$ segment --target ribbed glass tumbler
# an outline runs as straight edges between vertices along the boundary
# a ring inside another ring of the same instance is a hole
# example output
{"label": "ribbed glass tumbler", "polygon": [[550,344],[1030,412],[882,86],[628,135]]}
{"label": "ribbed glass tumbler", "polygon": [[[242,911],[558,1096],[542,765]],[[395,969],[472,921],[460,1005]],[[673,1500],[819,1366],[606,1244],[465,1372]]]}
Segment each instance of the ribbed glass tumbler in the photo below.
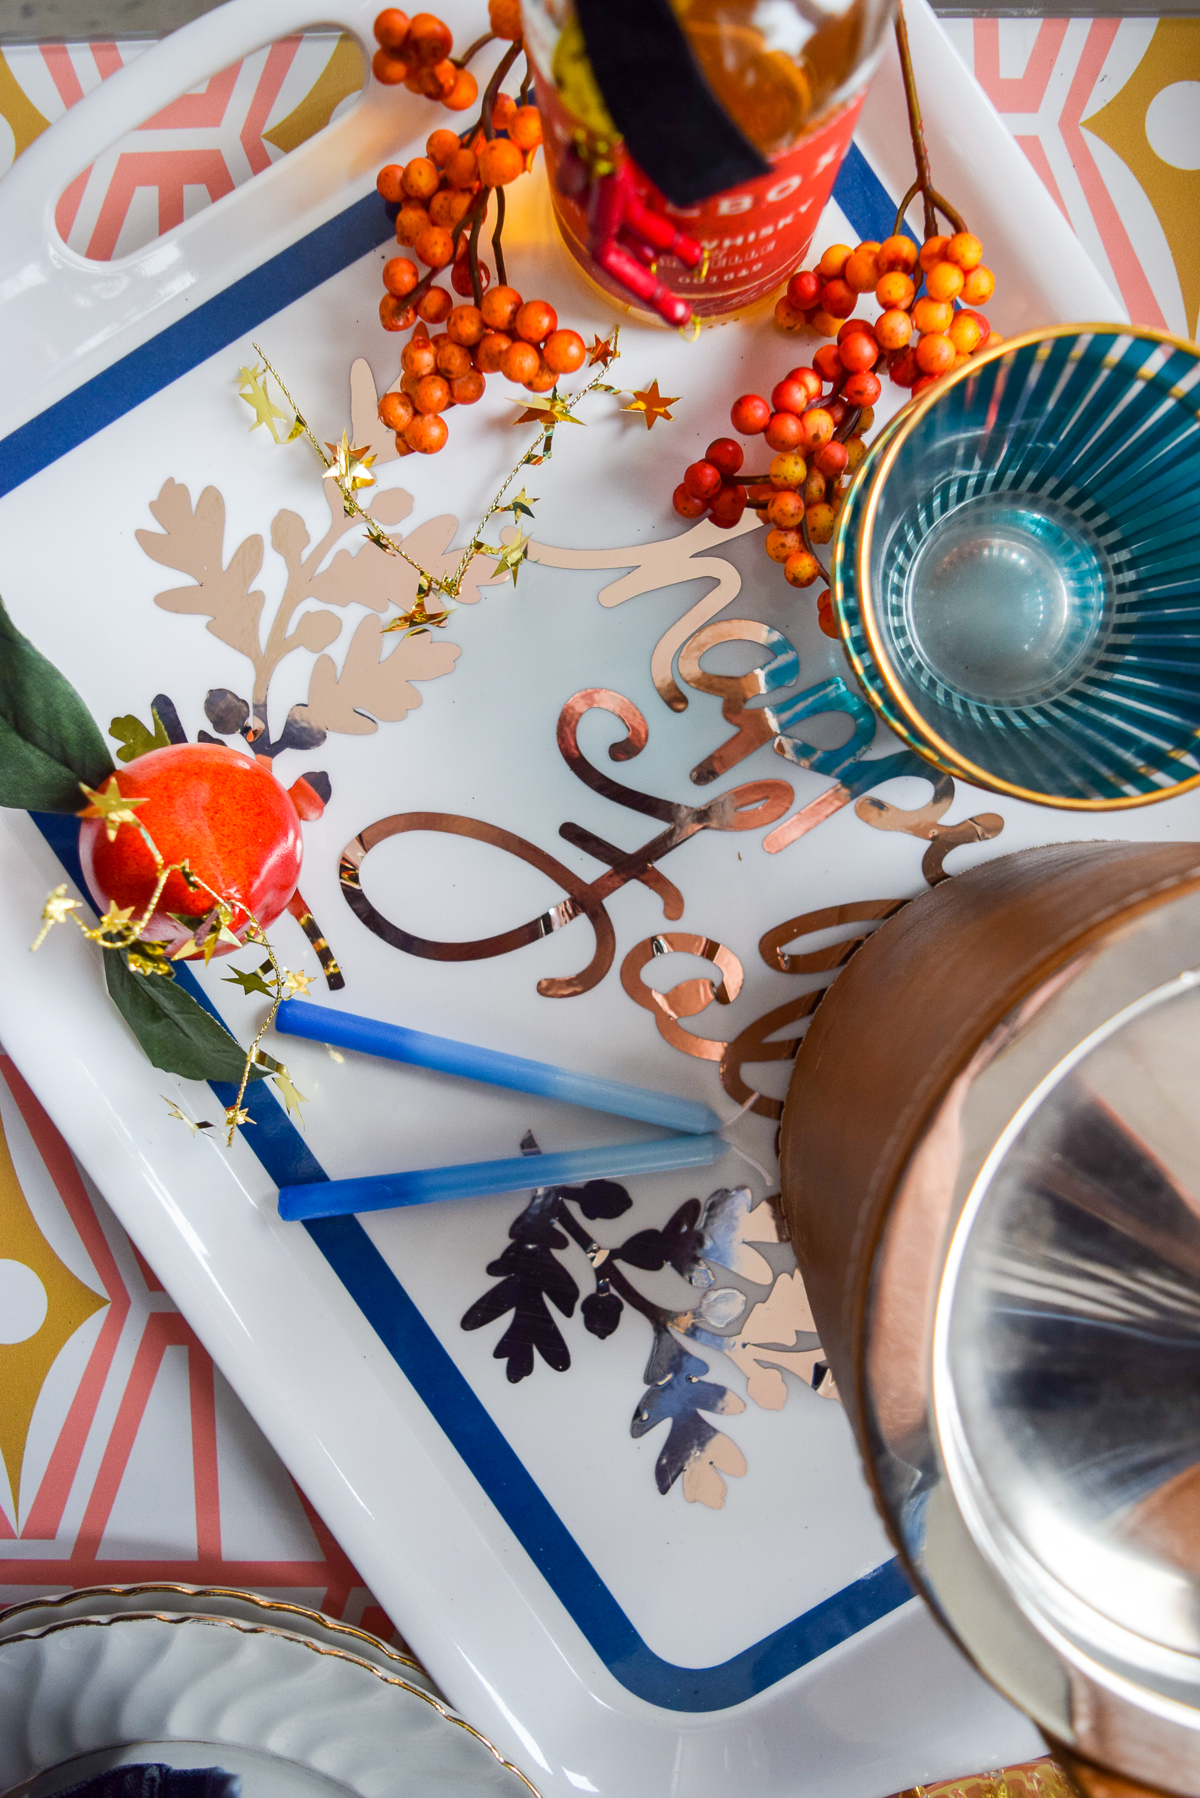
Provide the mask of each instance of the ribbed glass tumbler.
{"label": "ribbed glass tumbler", "polygon": [[888,427],[863,460],[848,496],[834,548],[832,586],[835,615],[857,678],[884,720],[928,761],[979,786],[1044,804],[1081,809],[1112,809],[1153,802],[1200,781],[1200,353],[1194,345],[1131,327],[1077,324],[1013,339],[930,388]]}

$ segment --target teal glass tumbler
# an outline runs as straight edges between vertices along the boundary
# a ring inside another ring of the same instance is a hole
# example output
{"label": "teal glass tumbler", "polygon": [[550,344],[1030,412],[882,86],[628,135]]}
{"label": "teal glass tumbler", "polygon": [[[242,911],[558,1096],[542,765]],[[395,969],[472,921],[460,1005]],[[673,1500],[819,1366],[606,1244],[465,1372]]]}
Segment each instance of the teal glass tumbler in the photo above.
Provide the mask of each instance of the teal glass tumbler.
{"label": "teal glass tumbler", "polygon": [[1192,344],[1134,327],[1070,325],[1013,339],[974,359],[921,395],[885,428],[856,471],[835,538],[831,582],[835,617],[856,677],[877,712],[914,750],[945,771],[1000,793],[1058,807],[1107,810],[1154,802],[1200,782],[1200,351]]}

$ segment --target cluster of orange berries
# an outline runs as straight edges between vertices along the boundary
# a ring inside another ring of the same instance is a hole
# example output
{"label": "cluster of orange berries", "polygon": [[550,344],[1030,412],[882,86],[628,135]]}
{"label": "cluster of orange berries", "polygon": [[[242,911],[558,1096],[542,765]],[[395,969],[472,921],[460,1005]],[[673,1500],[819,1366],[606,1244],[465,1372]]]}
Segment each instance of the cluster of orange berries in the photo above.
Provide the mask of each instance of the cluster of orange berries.
{"label": "cluster of orange berries", "polygon": [[455,111],[464,111],[475,102],[479,86],[471,73],[451,60],[453,37],[447,24],[430,13],[419,13],[410,18],[397,8],[386,8],[374,20],[374,34],[379,46],[372,63],[374,77],[385,85],[405,85],[411,92],[423,94]]}
{"label": "cluster of orange berries", "polygon": [[[988,302],[994,293],[995,277],[982,261],[983,246],[975,235],[962,230],[950,236],[932,235],[920,247],[911,239],[897,234],[881,242],[830,245],[813,270],[797,270],[775,309],[776,322],[786,330],[812,329],[837,341],[817,352],[813,363],[823,374],[822,355],[827,359],[831,379],[835,361],[855,372],[885,367],[894,383],[915,393],[968,360],[971,355],[1000,341],[978,308]],[[882,311],[873,322],[853,316],[862,295],[872,294]]]}
{"label": "cluster of orange berries", "polygon": [[[495,372],[534,393],[549,392],[561,376],[579,370],[587,354],[583,338],[573,330],[559,328],[555,309],[544,300],[525,301],[513,287],[501,284],[485,293],[480,306],[468,303],[456,306],[444,288],[430,287],[420,302],[413,335],[401,355],[403,374],[398,391],[387,392],[379,403],[380,422],[395,433],[398,452],[434,454],[447,442],[448,430],[443,414],[455,405],[474,405],[484,394],[486,376]],[[399,258],[385,266],[385,280],[394,285],[417,281],[413,263]],[[430,336],[428,324],[444,324],[445,329]]]}
{"label": "cluster of orange berries", "polygon": [[720,528],[734,528],[749,505],[771,527],[764,542],[768,558],[782,565],[785,577],[793,587],[808,588],[822,571],[810,544],[831,541],[849,478],[864,454],[863,435],[875,421],[870,401],[880,396],[879,378],[839,366],[835,373],[808,367],[793,368],[774,388],[769,402],[754,392],[740,396],[730,409],[733,428],[743,436],[762,434],[768,446],[776,452],[764,477],[740,477],[745,452],[733,439],[719,439],[709,446],[703,459],[689,466],[672,499],[678,515],[691,519],[707,513]]}
{"label": "cluster of orange berries", "polygon": [[[506,134],[487,139],[480,130],[466,146],[452,130],[436,129],[427,140],[426,155],[383,167],[377,178],[377,189],[388,204],[397,207],[396,230],[398,244],[412,249],[425,267],[436,271],[454,263],[454,289],[464,294],[472,291],[467,257],[465,220],[478,209],[485,190],[506,186],[525,171],[541,139],[541,119],[535,106],[519,107],[510,95],[499,95],[493,113],[493,128]],[[381,305],[381,320],[387,330],[403,329],[401,303],[416,284],[405,289],[392,286],[384,277],[388,293]]]}

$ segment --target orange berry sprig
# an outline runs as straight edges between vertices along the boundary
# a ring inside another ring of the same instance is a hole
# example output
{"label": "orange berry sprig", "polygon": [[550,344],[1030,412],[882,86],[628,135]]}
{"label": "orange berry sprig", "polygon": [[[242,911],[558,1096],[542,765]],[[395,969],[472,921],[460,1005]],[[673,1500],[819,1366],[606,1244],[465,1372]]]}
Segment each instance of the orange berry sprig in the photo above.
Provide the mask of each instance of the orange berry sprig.
{"label": "orange berry sprig", "polygon": [[[852,332],[869,333],[878,350],[869,367],[884,357],[892,382],[917,392],[968,360],[970,356],[1001,341],[978,308],[992,299],[996,278],[982,262],[983,245],[972,233],[964,231],[952,235],[932,234],[921,247],[900,233],[878,242],[829,246],[813,270],[797,270],[775,309],[776,323],[789,332],[806,328],[837,338],[839,350]],[[873,322],[852,316],[863,294],[872,293],[880,310]]]}
{"label": "orange berry sprig", "polygon": [[[403,374],[399,391],[385,393],[379,405],[380,422],[395,433],[398,452],[437,453],[449,439],[444,413],[454,406],[475,404],[484,394],[487,374],[499,373],[533,393],[549,393],[561,376],[582,368],[586,355],[584,340],[576,331],[559,328],[555,309],[543,300],[525,301],[517,290],[507,285],[489,289],[478,306],[470,303],[452,306],[444,289],[431,288],[422,302],[424,313],[402,353]],[[426,321],[432,311],[439,315],[432,322],[445,322],[445,330],[430,337]]]}
{"label": "orange berry sprig", "polygon": [[[499,90],[522,45],[519,7],[514,0],[489,0],[491,31],[467,55],[496,36],[513,40],[487,83],[479,121],[461,135],[442,127],[429,135],[425,156],[385,167],[377,178],[378,191],[394,211],[398,244],[413,256],[396,255],[384,265],[380,321],[388,332],[414,331],[402,354],[403,375],[397,392],[386,393],[380,404],[380,420],[395,433],[399,453],[437,453],[449,439],[444,413],[455,405],[473,404],[483,396],[487,375],[498,372],[537,395],[551,392],[560,376],[582,367],[587,351],[578,332],[559,329],[555,309],[543,300],[526,300],[507,283],[501,239],[505,188],[530,168],[543,134],[538,110]],[[490,292],[491,270],[478,256],[478,238],[494,192],[497,217],[492,239],[499,285]],[[449,266],[452,289],[470,303],[459,306],[435,278]],[[399,35],[386,12],[376,20],[376,33]],[[410,37],[429,15],[418,15],[407,28]],[[444,325],[446,329],[431,338],[429,326]]]}
{"label": "orange berry sprig", "polygon": [[744,451],[733,439],[719,439],[709,445],[704,458],[688,467],[672,498],[677,514],[693,520],[706,512],[720,528],[734,528],[750,505],[770,527],[764,545],[769,559],[781,564],[789,584],[802,589],[812,585],[823,570],[812,545],[831,541],[848,480],[864,454],[864,434],[874,423],[873,402],[881,393],[879,378],[861,365],[866,355],[853,345],[845,362],[832,344],[820,350],[814,366],[795,367],[773,388],[770,401],[753,392],[739,397],[731,407],[731,423],[740,436],[762,435],[768,447],[776,452],[765,475],[742,475]]}
{"label": "orange berry sprig", "polygon": [[453,36],[447,24],[430,13],[418,13],[411,18],[393,6],[379,13],[374,22],[374,34],[379,45],[371,66],[376,79],[386,85],[404,85],[411,92],[423,94],[455,111],[464,111],[475,102],[479,85],[464,64],[491,38],[491,34],[471,46],[464,59],[452,60]]}

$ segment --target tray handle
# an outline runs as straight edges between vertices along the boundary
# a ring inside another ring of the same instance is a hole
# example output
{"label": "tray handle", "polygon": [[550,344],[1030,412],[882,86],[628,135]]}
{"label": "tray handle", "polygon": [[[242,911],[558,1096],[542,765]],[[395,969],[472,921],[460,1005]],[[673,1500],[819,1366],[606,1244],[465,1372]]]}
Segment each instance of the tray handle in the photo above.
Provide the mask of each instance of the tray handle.
{"label": "tray handle", "polygon": [[[0,400],[0,436],[82,381],[366,192],[379,165],[431,126],[429,102],[369,77],[358,104],[314,138],[156,240],[125,257],[108,262],[90,261],[63,243],[54,224],[55,209],[65,186],[126,134],[204,80],[265,45],[321,25],[353,34],[370,60],[376,0],[231,0],[174,32],[105,81],[32,143],[0,182],[0,323],[6,390]],[[468,0],[454,0],[441,10],[459,37],[458,13],[467,25]]]}

